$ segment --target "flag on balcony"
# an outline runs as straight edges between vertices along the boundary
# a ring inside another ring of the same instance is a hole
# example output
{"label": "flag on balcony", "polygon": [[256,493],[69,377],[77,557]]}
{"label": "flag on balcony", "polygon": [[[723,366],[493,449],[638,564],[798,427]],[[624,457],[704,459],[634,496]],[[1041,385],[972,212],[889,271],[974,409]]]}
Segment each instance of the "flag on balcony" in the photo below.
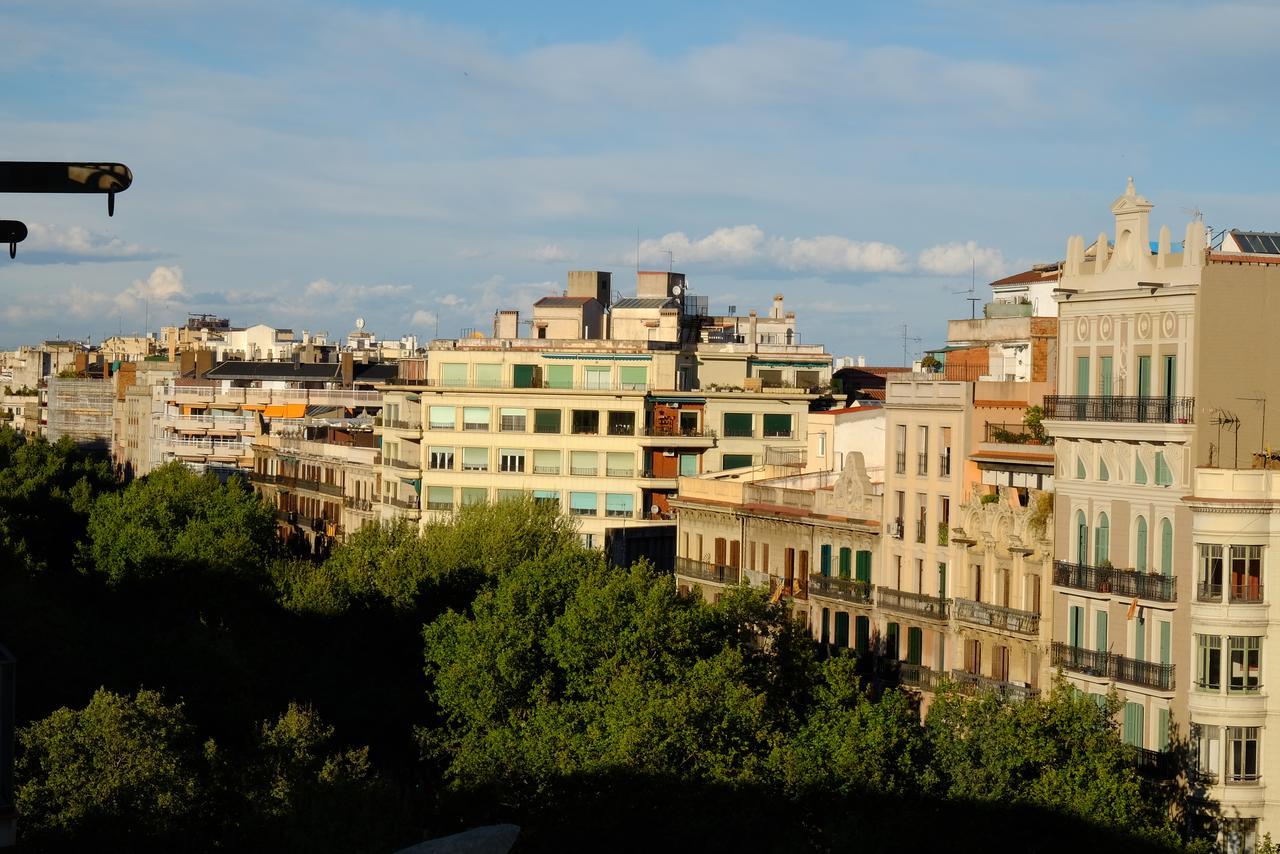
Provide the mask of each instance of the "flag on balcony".
{"label": "flag on balcony", "polygon": [[1139,608],[1138,599],[1135,595],[1128,609],[1126,616],[1126,620],[1131,620],[1138,614]]}

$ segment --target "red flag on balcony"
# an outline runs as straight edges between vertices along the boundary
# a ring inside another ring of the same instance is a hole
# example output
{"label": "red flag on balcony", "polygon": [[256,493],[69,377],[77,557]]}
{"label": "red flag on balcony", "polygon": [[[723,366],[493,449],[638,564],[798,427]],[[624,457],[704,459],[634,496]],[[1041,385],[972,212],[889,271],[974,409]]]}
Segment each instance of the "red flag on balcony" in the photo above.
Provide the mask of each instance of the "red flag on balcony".
{"label": "red flag on balcony", "polygon": [[1137,615],[1139,607],[1138,599],[1135,595],[1128,609],[1126,616],[1126,620],[1132,620]]}

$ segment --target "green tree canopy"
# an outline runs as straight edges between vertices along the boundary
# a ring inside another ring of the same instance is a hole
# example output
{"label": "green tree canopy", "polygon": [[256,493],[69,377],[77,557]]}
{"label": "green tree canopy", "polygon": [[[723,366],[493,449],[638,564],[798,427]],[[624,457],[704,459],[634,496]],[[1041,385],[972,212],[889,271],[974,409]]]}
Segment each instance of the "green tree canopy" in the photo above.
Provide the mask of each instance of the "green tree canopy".
{"label": "green tree canopy", "polygon": [[103,495],[93,506],[88,525],[91,567],[116,585],[128,579],[150,579],[197,568],[247,576],[266,574],[268,564],[278,550],[273,511],[236,475],[224,484],[214,474],[197,475],[178,462],[172,462],[131,483],[122,493]]}

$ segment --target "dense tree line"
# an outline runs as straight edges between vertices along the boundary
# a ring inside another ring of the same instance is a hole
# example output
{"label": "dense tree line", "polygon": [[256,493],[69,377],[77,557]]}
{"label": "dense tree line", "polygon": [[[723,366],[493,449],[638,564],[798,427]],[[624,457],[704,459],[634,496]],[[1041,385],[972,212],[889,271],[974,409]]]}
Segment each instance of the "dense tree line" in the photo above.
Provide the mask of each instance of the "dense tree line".
{"label": "dense tree line", "polygon": [[908,845],[984,850],[1010,843],[1042,850],[1125,847],[1142,851],[1197,849],[1185,786],[1143,774],[1118,736],[1114,713],[1060,684],[1042,698],[1018,703],[942,690],[921,720],[918,697],[870,679],[867,660],[821,654],[784,608],[745,588],[711,603],[677,594],[672,579],[645,566],[614,568],[580,545],[571,524],[544,505],[521,501],[466,508],[447,524],[365,527],[320,563],[290,559],[275,541],[273,514],[241,480],[198,476],[174,464],[124,486],[103,464],[73,449],[0,432],[0,637],[20,658],[18,795],[25,849],[382,851],[492,820],[522,824],[521,850],[700,848],[711,850],[897,850]]}

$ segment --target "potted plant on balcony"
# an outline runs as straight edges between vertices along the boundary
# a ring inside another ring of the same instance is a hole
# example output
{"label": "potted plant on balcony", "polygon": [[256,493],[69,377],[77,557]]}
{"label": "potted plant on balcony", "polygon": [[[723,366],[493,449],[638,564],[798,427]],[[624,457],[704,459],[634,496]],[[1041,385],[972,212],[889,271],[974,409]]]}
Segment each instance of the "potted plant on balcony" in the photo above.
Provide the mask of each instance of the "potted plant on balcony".
{"label": "potted plant on balcony", "polygon": [[1099,592],[1111,593],[1111,572],[1114,568],[1112,563],[1109,559],[1105,559],[1098,564],[1099,583],[1098,588]]}

